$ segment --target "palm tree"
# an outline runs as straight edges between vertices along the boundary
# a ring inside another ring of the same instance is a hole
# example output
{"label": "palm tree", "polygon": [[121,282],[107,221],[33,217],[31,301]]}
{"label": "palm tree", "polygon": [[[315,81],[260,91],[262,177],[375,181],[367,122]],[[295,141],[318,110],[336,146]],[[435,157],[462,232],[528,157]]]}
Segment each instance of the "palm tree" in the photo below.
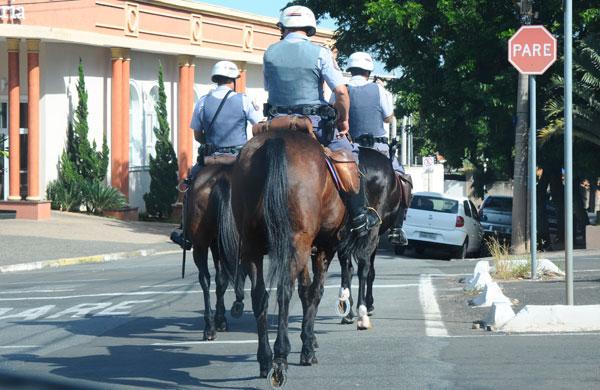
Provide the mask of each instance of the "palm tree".
{"label": "palm tree", "polygon": [[[580,41],[573,58],[574,70],[573,97],[573,130],[574,136],[600,146],[600,35],[594,35]],[[551,137],[564,132],[563,105],[563,95],[549,99],[544,108],[548,125],[538,132],[538,137],[542,143]],[[552,78],[553,87],[558,90],[562,90],[564,83],[563,77],[556,76]]]}

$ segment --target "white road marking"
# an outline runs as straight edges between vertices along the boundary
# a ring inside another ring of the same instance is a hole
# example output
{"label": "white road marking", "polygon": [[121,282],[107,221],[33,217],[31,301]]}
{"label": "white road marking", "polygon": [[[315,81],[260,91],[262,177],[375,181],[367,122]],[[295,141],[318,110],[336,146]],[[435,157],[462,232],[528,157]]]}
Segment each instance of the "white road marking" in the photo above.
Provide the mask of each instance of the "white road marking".
{"label": "white road marking", "polygon": [[255,344],[259,341],[256,339],[251,340],[224,340],[202,341],[176,342],[154,343],[150,345],[154,346],[169,346],[192,345],[196,345],[227,344]]}
{"label": "white road marking", "polygon": [[59,284],[63,283],[70,284],[72,285],[74,282],[78,283],[91,282],[102,281],[106,281],[110,279],[77,279],[76,281],[72,280],[66,280],[50,281],[44,280],[43,282],[37,281],[29,281],[9,282],[5,283],[8,284],[6,285],[11,284],[11,285],[18,284],[32,284],[39,285],[42,283],[46,285],[49,284]]}
{"label": "white road marking", "polygon": [[75,291],[75,289],[49,289],[45,290],[26,290],[0,291],[0,294],[18,294],[37,293],[49,293],[66,292]]}
{"label": "white road marking", "polygon": [[189,283],[185,284],[184,283],[180,283],[178,284],[166,284],[148,285],[142,285],[138,287],[141,288],[149,288],[168,287],[183,287],[191,285]]}
{"label": "white road marking", "polygon": [[41,346],[31,345],[8,345],[4,346],[0,346],[0,349],[17,349],[34,348],[38,348]]}
{"label": "white road marking", "polygon": [[441,317],[441,313],[435,296],[435,289],[431,280],[431,275],[421,275],[419,290],[419,296],[425,320],[426,334],[433,337],[442,337],[449,336]]}
{"label": "white road marking", "polygon": [[473,338],[505,337],[537,337],[560,336],[596,336],[600,335],[600,332],[575,332],[569,333],[565,332],[539,333],[507,333],[497,332],[499,333],[483,331],[482,333],[475,335],[456,335],[434,336],[431,337],[448,338],[460,338],[464,339]]}
{"label": "white road marking", "polygon": [[[122,292],[101,293],[91,294],[68,295],[64,296],[55,296],[51,297],[45,296],[24,297],[6,298],[0,298],[0,301],[25,301],[48,300],[60,300],[95,297],[110,297],[133,296],[164,295],[202,294],[201,290],[194,289],[194,290],[157,291],[144,291]],[[379,289],[392,288],[399,288],[418,287],[420,284],[386,284],[382,285],[373,285],[373,288]],[[323,287],[326,289],[338,289],[340,285],[329,285]],[[252,290],[248,288],[243,290],[248,292]],[[233,292],[233,289],[228,289],[227,292]],[[210,290],[211,294],[217,290]],[[356,289],[357,285],[351,286]],[[270,291],[275,289],[267,289]]]}

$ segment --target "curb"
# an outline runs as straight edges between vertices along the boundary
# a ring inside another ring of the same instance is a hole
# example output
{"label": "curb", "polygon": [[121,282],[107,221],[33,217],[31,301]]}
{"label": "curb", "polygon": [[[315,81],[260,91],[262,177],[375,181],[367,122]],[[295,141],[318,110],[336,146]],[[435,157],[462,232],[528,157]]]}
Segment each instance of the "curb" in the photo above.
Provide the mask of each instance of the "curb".
{"label": "curb", "polygon": [[142,257],[180,253],[182,250],[170,250],[160,251],[153,249],[142,249],[133,251],[78,257],[57,259],[15,264],[3,266],[0,266],[0,274],[14,272],[39,270],[46,268],[53,268],[74,265],[108,262],[126,259],[136,257]]}

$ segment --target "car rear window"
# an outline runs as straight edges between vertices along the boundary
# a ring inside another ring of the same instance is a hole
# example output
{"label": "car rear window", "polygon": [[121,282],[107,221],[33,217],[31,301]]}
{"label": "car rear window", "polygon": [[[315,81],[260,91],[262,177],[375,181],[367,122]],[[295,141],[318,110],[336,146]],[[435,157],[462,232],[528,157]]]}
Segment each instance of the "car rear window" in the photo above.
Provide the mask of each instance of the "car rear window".
{"label": "car rear window", "polygon": [[486,200],[483,207],[485,208],[498,210],[502,211],[511,212],[512,210],[512,198],[489,197]]}
{"label": "car rear window", "polygon": [[420,210],[429,211],[433,211],[452,214],[458,214],[458,201],[454,200],[427,196],[417,195],[414,196],[410,206],[410,208]]}

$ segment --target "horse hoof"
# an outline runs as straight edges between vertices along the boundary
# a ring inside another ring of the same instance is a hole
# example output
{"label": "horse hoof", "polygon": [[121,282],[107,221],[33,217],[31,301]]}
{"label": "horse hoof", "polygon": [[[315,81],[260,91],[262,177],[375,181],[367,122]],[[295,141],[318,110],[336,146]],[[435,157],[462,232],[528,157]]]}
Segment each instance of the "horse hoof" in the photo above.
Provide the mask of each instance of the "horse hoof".
{"label": "horse hoof", "polygon": [[235,318],[239,318],[242,316],[244,307],[244,303],[242,302],[237,301],[233,303],[230,312],[232,317]]}
{"label": "horse hoof", "polygon": [[347,316],[342,318],[340,323],[343,324],[353,324],[354,322],[354,318],[349,316]]}
{"label": "horse hoof", "polygon": [[305,366],[310,366],[314,364],[318,364],[318,360],[314,354],[314,352],[312,357],[310,357],[304,354],[301,354],[300,361],[300,365]]}
{"label": "horse hoof", "polygon": [[205,330],[203,340],[206,341],[214,341],[216,338],[216,333],[214,332],[206,332]]}
{"label": "horse hoof", "polygon": [[224,318],[223,321],[219,322],[218,320],[216,323],[216,330],[219,332],[226,332],[228,329],[228,325],[226,320]]}
{"label": "horse hoof", "polygon": [[273,362],[273,368],[269,372],[267,376],[267,382],[271,389],[282,388],[286,385],[287,381],[287,363],[281,360],[277,361],[277,360]]}
{"label": "horse hoof", "polygon": [[351,308],[351,306],[348,300],[344,300],[338,299],[335,309],[338,316],[343,317],[347,316],[350,312]]}
{"label": "horse hoof", "polygon": [[357,321],[357,330],[367,330],[372,328],[372,325],[370,320],[368,316],[366,315],[362,317]]}

